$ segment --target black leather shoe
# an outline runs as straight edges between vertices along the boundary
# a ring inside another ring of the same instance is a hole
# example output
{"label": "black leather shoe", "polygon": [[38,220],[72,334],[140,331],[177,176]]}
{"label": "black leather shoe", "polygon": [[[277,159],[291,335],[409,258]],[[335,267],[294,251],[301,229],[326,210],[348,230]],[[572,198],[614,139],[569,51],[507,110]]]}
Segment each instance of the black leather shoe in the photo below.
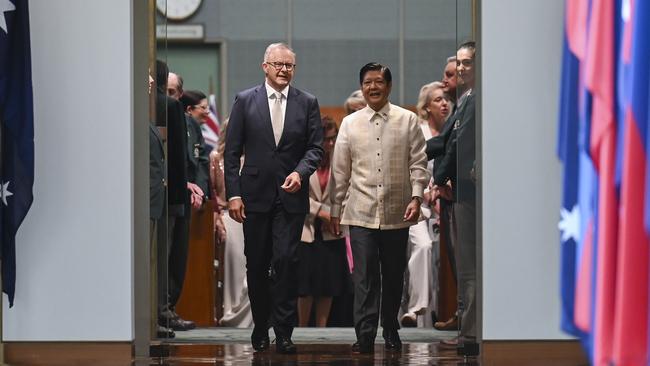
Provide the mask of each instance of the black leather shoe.
{"label": "black leather shoe", "polygon": [[175,338],[175,333],[172,329],[162,326],[159,325],[157,328],[157,337],[160,338]]}
{"label": "black leather shoe", "polygon": [[269,348],[270,342],[269,337],[267,336],[263,336],[261,337],[257,337],[259,338],[253,337],[251,338],[251,342],[253,349],[257,352],[261,352],[265,351]]}
{"label": "black leather shoe", "polygon": [[286,337],[277,337],[276,340],[276,350],[278,353],[285,354],[295,354],[297,350],[296,346],[295,345],[291,340],[290,338]]}
{"label": "black leather shoe", "polygon": [[196,327],[196,325],[194,321],[182,319],[175,311],[172,311],[173,317],[174,318],[178,319],[179,323],[180,323],[187,329],[185,330],[195,329]]}
{"label": "black leather shoe", "polygon": [[393,330],[389,331],[384,331],[383,338],[384,336],[385,344],[385,350],[390,351],[394,351],[398,352],[401,351],[402,347],[402,343],[398,333],[397,330]]}
{"label": "black leather shoe", "polygon": [[190,321],[186,321],[180,318],[172,318],[167,320],[161,325],[165,325],[172,329],[176,331],[186,331],[195,328],[195,323]]}
{"label": "black leather shoe", "polygon": [[370,342],[364,342],[356,341],[352,346],[352,353],[359,354],[370,354],[374,352],[374,343]]}

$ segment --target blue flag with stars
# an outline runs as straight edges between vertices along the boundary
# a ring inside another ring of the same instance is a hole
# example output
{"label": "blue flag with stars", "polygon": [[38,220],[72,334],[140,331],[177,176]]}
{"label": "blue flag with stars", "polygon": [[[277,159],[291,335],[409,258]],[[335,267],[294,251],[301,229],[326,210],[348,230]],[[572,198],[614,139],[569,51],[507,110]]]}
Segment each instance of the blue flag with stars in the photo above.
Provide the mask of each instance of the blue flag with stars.
{"label": "blue flag with stars", "polygon": [[32,189],[34,180],[34,149],[33,104],[31,73],[30,40],[28,6],[27,0],[0,0],[0,120],[1,132],[0,187],[0,230],[2,281],[3,290],[8,296],[10,306],[13,305],[16,277],[15,236],[33,201]]}

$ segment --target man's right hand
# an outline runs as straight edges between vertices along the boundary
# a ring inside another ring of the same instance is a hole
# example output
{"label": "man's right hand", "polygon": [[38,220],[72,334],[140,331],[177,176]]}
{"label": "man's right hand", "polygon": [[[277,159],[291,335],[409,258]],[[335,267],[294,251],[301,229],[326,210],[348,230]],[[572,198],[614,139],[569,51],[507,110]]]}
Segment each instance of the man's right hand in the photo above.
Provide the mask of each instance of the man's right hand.
{"label": "man's right hand", "polygon": [[331,217],[330,220],[330,230],[334,235],[339,236],[341,235],[340,226],[340,218],[338,217]]}
{"label": "man's right hand", "polygon": [[239,198],[229,200],[228,205],[229,214],[231,218],[239,223],[243,223],[246,218],[243,201]]}

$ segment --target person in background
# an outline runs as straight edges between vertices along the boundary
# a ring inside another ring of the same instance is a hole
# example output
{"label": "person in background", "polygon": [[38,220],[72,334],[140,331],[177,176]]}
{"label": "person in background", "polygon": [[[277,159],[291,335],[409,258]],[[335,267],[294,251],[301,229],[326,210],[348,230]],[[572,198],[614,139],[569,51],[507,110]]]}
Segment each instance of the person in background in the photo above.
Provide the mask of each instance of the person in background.
{"label": "person in background", "polygon": [[[151,121],[149,126],[150,170],[150,232],[151,246],[155,253],[158,253],[158,246],[162,246],[167,243],[160,243],[156,234],[164,216],[165,212],[166,192],[167,194],[165,176],[167,170],[163,137],[153,121]],[[175,334],[174,330],[164,325],[158,324],[156,330],[156,334],[158,338],[174,338]],[[149,74],[149,85],[148,90],[151,95],[154,80]],[[163,257],[166,258],[166,249]],[[162,285],[158,290],[162,291]]]}
{"label": "person in background", "polygon": [[185,112],[188,134],[188,188],[191,192],[190,203],[195,208],[199,208],[209,192],[209,152],[207,148],[199,125],[203,123],[208,114],[207,96],[200,91],[194,90],[184,91],[179,100],[183,103]]}
{"label": "person in background", "polygon": [[248,288],[246,274],[246,260],[244,252],[244,238],[243,225],[231,218],[228,214],[228,208],[225,193],[225,186],[223,168],[223,157],[227,132],[228,119],[222,125],[217,148],[210,153],[211,169],[214,193],[216,200],[216,206],[220,207],[220,212],[215,212],[215,228],[217,239],[217,245],[224,245],[224,253],[223,310],[223,317],[218,321],[220,326],[229,327],[253,327],[253,320],[250,301],[248,297]]}
{"label": "person in background", "polygon": [[[409,229],[409,242],[407,248],[408,265],[405,275],[403,305],[404,314],[401,318],[402,325],[406,327],[413,327],[418,325],[418,315],[424,315],[435,310],[437,281],[437,256],[438,250],[432,250],[439,244],[438,227],[437,223],[438,213],[429,188],[424,191],[424,199],[421,208],[424,219]],[[444,91],[444,85],[440,82],[432,82],[423,86],[420,91],[416,107],[417,113],[421,120],[420,124],[424,137],[428,139],[439,134],[450,111],[450,102]],[[431,326],[430,317],[425,315],[421,324]],[[430,160],[428,164],[427,170],[432,170],[434,161]]]}
{"label": "person in background", "polygon": [[[204,117],[200,120],[196,119],[199,124],[205,143],[208,154],[218,142],[218,137],[214,130],[207,125],[209,120],[213,119],[211,123],[215,123],[216,118],[213,114],[211,117],[208,108]],[[181,75],[171,72],[170,71],[168,79],[167,95],[180,101],[180,97],[184,94],[184,80]]]}
{"label": "person in background", "polygon": [[336,123],[332,118],[326,116],[322,118],[324,136],[323,141],[324,156],[318,169],[309,179],[309,191],[310,211],[306,218],[302,233],[301,242],[298,247],[299,262],[298,279],[298,310],[299,326],[308,327],[312,308],[315,301],[315,324],[318,328],[327,326],[330,311],[333,297],[342,295],[346,288],[346,281],[348,274],[346,255],[345,240],[343,236],[333,234],[330,230],[330,201],[329,194],[330,162],[338,131]]}
{"label": "person in background", "polygon": [[444,127],[452,126],[446,134],[444,129],[442,134],[427,141],[427,155],[436,159],[433,172],[433,179],[439,195],[453,200],[453,218],[455,225],[454,242],[458,284],[460,332],[460,338],[445,344],[461,347],[476,342],[476,231],[476,159],[475,130],[476,126],[475,105],[476,100],[474,59],[477,47],[472,40],[460,45],[457,51],[458,100],[456,111],[449,118]]}
{"label": "person in background", "polygon": [[349,96],[344,103],[344,107],[348,115],[352,113],[365,107],[366,106],[366,102],[364,98],[361,90],[355,90]]}
{"label": "person in background", "polygon": [[[452,105],[456,105],[457,91],[457,79],[456,60],[456,56],[454,55],[447,58],[445,67],[443,71],[443,75],[441,81],[443,85],[443,90],[448,96]],[[452,114],[455,110],[452,107]]]}
{"label": "person in background", "polygon": [[[353,313],[353,284],[349,275],[346,281],[346,289],[341,296],[335,296],[332,301],[332,305],[328,322],[330,326],[339,327],[350,327],[354,326]],[[367,106],[362,94],[361,90],[354,90],[351,94],[345,101],[343,105],[347,115],[348,115]],[[349,273],[351,274],[354,266],[349,234],[345,238],[346,257],[348,266]]]}
{"label": "person in background", "polygon": [[[456,261],[454,251],[453,235],[451,231],[453,211],[453,203],[449,197],[446,198],[436,193],[438,188],[434,187],[433,195],[438,197],[440,229],[440,243],[446,247],[446,257],[450,265],[454,283],[457,283],[457,278]],[[454,114],[457,106],[457,83],[456,54],[447,58],[442,77],[443,89],[450,99],[451,113]],[[458,311],[456,311],[453,316],[446,320],[439,320],[433,323],[433,327],[439,330],[454,330],[458,328]],[[449,130],[453,127],[453,123],[444,124],[440,134],[444,133],[445,128]],[[429,170],[433,171],[433,168]]]}
{"label": "person in background", "polygon": [[167,220],[159,220],[162,224],[158,226],[158,265],[158,319],[159,325],[179,331],[188,330],[195,327],[194,323],[180,318],[174,308],[180,297],[185,276],[187,260],[187,240],[183,240],[185,215],[189,215],[190,197],[188,190],[187,163],[187,125],[185,121],[182,104],[177,100],[166,95],[169,70],[167,64],[160,60],[156,61],[156,125],[166,131],[167,157],[167,199],[166,212]]}

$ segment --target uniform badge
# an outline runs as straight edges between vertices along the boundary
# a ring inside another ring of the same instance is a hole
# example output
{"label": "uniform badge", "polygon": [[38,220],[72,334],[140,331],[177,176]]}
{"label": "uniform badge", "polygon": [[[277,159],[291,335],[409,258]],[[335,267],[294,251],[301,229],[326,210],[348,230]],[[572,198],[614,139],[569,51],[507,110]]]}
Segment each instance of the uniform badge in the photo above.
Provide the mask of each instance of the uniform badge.
{"label": "uniform badge", "polygon": [[460,124],[460,120],[457,119],[454,124],[453,128],[454,130],[458,128]]}
{"label": "uniform badge", "polygon": [[194,158],[199,158],[199,149],[198,145],[195,145],[194,150]]}

